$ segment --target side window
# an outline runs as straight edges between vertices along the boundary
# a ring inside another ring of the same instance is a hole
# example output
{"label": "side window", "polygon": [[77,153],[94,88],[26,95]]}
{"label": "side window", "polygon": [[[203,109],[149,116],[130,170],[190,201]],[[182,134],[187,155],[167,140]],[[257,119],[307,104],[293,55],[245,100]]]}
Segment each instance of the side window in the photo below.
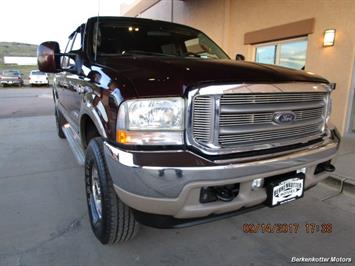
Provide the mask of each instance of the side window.
{"label": "side window", "polygon": [[[77,31],[70,35],[65,51],[65,53],[69,53],[72,51],[80,50],[82,47],[82,35],[80,31],[78,29]],[[64,56],[62,59],[62,68],[67,68],[67,69],[75,65],[75,61],[71,58],[68,56]]]}
{"label": "side window", "polygon": [[[62,62],[61,64],[63,69],[66,69],[70,67],[71,60],[72,62],[73,60],[68,56],[63,56],[62,58]],[[71,47],[73,46],[74,37],[76,36],[71,35],[68,40],[68,42],[66,46],[64,54],[65,53],[69,53],[71,51]]]}
{"label": "side window", "polygon": [[82,47],[82,34],[79,32],[77,32],[74,37],[74,38],[71,49],[69,50],[73,51],[76,50],[80,50]]}
{"label": "side window", "polygon": [[302,38],[295,40],[289,40],[277,42],[269,44],[261,44],[256,47],[255,60],[256,62],[268,64],[274,64],[296,69],[304,69],[306,61],[307,49],[307,38]]}
{"label": "side window", "polygon": [[275,64],[276,55],[275,57],[276,51],[276,45],[268,45],[270,46],[265,45],[267,46],[261,46],[256,48],[256,56],[255,61],[260,63],[269,64]]}

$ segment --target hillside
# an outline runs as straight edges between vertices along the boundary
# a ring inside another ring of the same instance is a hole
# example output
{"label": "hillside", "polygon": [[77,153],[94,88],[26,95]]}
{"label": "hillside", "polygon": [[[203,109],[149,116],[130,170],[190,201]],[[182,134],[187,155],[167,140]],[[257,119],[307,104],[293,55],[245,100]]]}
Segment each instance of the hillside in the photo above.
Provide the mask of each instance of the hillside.
{"label": "hillside", "polygon": [[32,56],[30,57],[36,56],[37,45],[23,43],[9,42],[0,42],[0,65],[3,64],[3,57],[6,56]]}

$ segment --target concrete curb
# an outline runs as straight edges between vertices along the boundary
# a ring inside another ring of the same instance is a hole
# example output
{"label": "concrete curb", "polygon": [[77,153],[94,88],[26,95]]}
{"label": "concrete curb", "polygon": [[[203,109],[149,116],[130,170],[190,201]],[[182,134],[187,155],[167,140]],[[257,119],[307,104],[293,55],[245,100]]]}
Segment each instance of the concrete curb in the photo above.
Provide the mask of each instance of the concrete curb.
{"label": "concrete curb", "polygon": [[347,177],[338,175],[336,174],[332,174],[332,175],[323,181],[323,183],[329,185],[338,189],[341,194],[343,192],[348,193],[354,195],[355,195],[355,180],[352,178]]}

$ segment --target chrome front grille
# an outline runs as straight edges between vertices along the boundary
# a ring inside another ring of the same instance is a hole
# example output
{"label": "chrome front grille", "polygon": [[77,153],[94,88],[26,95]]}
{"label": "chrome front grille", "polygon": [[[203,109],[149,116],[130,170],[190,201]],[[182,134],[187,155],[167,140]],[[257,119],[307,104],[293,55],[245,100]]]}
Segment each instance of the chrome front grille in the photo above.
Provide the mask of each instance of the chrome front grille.
{"label": "chrome front grille", "polygon": [[[264,149],[270,147],[287,145],[297,143],[302,143],[309,140],[321,137],[324,132],[325,120],[328,92],[320,91],[322,92],[296,92],[274,93],[250,93],[216,94],[200,95],[197,93],[192,99],[192,138],[194,143],[201,147],[205,147],[209,150],[229,150],[231,151]],[[275,119],[275,113],[282,112],[290,112],[294,112],[295,118],[292,122],[284,123],[278,123]]]}

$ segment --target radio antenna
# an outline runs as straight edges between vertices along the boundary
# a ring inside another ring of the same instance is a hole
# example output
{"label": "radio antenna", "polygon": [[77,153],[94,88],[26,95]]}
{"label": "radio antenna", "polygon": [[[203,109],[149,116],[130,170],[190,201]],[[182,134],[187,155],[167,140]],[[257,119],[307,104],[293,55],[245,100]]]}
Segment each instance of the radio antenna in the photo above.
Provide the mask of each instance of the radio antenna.
{"label": "radio antenna", "polygon": [[95,50],[94,59],[96,63],[97,58],[98,42],[98,38],[99,24],[100,8],[100,0],[98,0],[98,7],[97,20],[96,24],[95,37],[94,36],[95,40]]}

